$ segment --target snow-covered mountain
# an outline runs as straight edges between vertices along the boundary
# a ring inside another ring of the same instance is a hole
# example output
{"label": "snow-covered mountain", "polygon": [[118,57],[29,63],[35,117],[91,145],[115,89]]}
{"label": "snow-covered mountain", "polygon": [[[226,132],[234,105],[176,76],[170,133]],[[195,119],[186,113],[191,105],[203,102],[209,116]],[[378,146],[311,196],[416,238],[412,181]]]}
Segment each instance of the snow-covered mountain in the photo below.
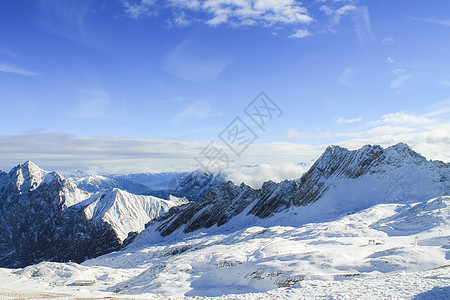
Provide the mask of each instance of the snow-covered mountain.
{"label": "snow-covered mountain", "polygon": [[93,195],[76,187],[71,181],[65,179],[56,172],[46,172],[28,160],[26,163],[16,166],[7,174],[1,173],[0,178],[0,251],[0,266],[9,267],[23,266],[45,260],[59,261],[64,260],[82,261],[89,257],[94,257],[118,249],[129,232],[139,232],[144,228],[144,224],[153,218],[165,212],[171,207],[184,202],[174,198],[170,201],[147,196],[137,196],[115,189]]}
{"label": "snow-covered mountain", "polygon": [[88,220],[95,222],[103,221],[110,224],[117,236],[121,241],[125,240],[130,232],[139,232],[143,230],[146,223],[166,212],[171,208],[188,202],[183,198],[171,197],[171,200],[165,200],[150,196],[135,195],[115,188],[107,191],[95,193],[88,199],[80,203],[79,206],[84,212]]}
{"label": "snow-covered mountain", "polygon": [[264,219],[297,206],[296,217],[292,216],[290,222],[299,225],[303,222],[321,220],[326,217],[336,217],[350,212],[357,211],[382,203],[401,203],[416,202],[450,194],[450,164],[437,161],[430,161],[413,150],[406,144],[401,143],[385,149],[379,146],[366,146],[358,150],[352,151],[336,146],[330,146],[307,172],[299,180],[285,181],[279,183],[265,182],[258,191],[244,184],[238,186],[230,182],[212,188],[204,199],[172,210],[166,215],[151,223],[146,232],[157,232],[164,236],[168,235],[179,229],[186,233],[214,226],[220,226],[239,216],[247,216],[244,221],[248,224],[255,222],[253,217]]}

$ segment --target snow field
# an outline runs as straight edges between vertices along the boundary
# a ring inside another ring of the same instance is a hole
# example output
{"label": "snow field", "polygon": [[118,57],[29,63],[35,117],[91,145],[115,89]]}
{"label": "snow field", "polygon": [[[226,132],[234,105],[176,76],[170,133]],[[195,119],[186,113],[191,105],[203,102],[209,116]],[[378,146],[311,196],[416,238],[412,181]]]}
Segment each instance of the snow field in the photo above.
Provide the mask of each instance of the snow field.
{"label": "snow field", "polygon": [[[300,227],[274,225],[271,219],[265,220],[267,226],[256,226],[234,231],[222,228],[213,228],[208,232],[194,232],[181,238],[159,238],[152,244],[134,246],[120,252],[113,253],[89,260],[80,265],[72,263],[44,263],[13,271],[2,269],[1,276],[16,277],[4,288],[15,291],[22,291],[31,286],[39,293],[49,292],[72,295],[88,295],[142,298],[160,297],[183,298],[218,297],[222,299],[265,299],[282,298],[351,299],[359,298],[372,299],[390,298],[409,299],[428,299],[431,295],[435,299],[448,296],[450,289],[449,263],[450,255],[450,226],[447,210],[450,203],[450,197],[441,197],[419,203],[407,204],[382,204],[327,222],[306,224]],[[76,280],[95,280],[94,286],[72,286]]]}

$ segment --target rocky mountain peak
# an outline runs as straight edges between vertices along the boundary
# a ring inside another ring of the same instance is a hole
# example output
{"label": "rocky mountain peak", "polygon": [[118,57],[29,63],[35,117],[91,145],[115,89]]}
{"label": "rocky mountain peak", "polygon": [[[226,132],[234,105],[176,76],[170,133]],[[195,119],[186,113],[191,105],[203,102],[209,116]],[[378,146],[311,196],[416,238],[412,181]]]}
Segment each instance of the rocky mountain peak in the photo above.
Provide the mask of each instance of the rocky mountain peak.
{"label": "rocky mountain peak", "polygon": [[22,192],[26,192],[34,190],[44,181],[49,172],[45,171],[30,161],[28,160],[24,163],[18,165],[11,170],[9,174],[10,178],[14,182],[16,187],[18,191]]}
{"label": "rocky mountain peak", "polygon": [[388,161],[402,161],[405,163],[418,163],[418,164],[426,162],[427,160],[426,158],[414,150],[408,145],[404,143],[399,143],[397,144],[392,146],[385,149],[387,160]]}
{"label": "rocky mountain peak", "polygon": [[223,183],[226,181],[222,174],[218,174],[206,173],[199,170],[195,170],[187,176],[184,180],[180,182],[178,186],[174,187],[172,194],[179,197],[184,197],[191,201],[199,201],[206,196],[210,189]]}

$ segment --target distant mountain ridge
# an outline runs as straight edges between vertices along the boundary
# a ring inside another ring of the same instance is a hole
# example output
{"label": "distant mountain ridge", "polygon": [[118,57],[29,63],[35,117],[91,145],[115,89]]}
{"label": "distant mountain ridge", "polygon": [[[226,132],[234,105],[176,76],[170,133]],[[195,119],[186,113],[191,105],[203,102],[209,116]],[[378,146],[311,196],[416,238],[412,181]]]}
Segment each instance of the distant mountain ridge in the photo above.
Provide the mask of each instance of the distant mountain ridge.
{"label": "distant mountain ridge", "polygon": [[149,189],[147,186],[129,181],[125,179],[119,179],[98,175],[90,175],[85,177],[77,178],[69,178],[77,187],[83,190],[87,191],[91,193],[103,191],[111,189],[116,188],[138,195],[143,194],[149,191]]}
{"label": "distant mountain ridge", "polygon": [[181,173],[172,172],[152,173],[146,173],[123,175],[110,175],[106,176],[98,175],[92,175],[80,177],[72,177],[68,178],[79,188],[92,193],[104,191],[111,189],[116,188],[138,195],[143,195],[154,196],[159,198],[168,199],[171,194],[177,197],[184,197],[191,201],[198,201],[205,197],[210,188],[214,186],[219,185],[226,181],[224,176],[220,174],[212,174],[203,172],[198,170],[189,173],[185,172]]}
{"label": "distant mountain ridge", "polygon": [[181,182],[184,178],[190,174],[189,172],[161,172],[157,173],[139,173],[124,175],[112,175],[109,177],[118,180],[125,180],[137,184],[145,186],[149,189],[153,191],[169,190],[173,188],[175,182]]}

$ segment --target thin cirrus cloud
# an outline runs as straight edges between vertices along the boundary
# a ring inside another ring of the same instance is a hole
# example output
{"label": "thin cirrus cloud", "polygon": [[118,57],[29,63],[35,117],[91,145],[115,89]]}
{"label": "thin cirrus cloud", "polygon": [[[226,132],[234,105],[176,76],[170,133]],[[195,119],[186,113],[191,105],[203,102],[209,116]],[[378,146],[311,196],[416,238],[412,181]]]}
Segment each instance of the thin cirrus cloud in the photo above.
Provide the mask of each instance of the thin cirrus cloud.
{"label": "thin cirrus cloud", "polygon": [[0,55],[5,56],[11,57],[14,58],[18,57],[18,54],[5,47],[0,46]]}
{"label": "thin cirrus cloud", "polygon": [[211,111],[210,105],[202,101],[197,101],[192,103],[187,106],[173,117],[169,122],[173,125],[181,125],[188,121],[194,120],[197,121],[201,121],[207,118],[219,115],[219,113],[214,114]]}
{"label": "thin cirrus cloud", "polygon": [[40,0],[38,3],[38,7],[37,14],[35,19],[37,24],[40,29],[48,33],[66,38],[76,42],[85,43],[97,43],[97,39],[94,38],[90,25],[90,16],[93,11],[91,7],[92,1],[90,0],[81,1],[61,0]]}
{"label": "thin cirrus cloud", "polygon": [[391,81],[389,86],[390,86],[391,89],[397,89],[402,88],[405,84],[405,83],[413,76],[405,73],[407,72],[403,69],[396,69],[392,71],[395,76],[395,78]]}
{"label": "thin cirrus cloud", "polygon": [[356,72],[356,70],[355,69],[350,67],[346,67],[343,72],[339,75],[338,80],[340,84],[347,86],[352,86],[355,78]]}
{"label": "thin cirrus cloud", "polygon": [[128,119],[124,107],[113,105],[109,93],[101,89],[81,89],[77,91],[78,97],[78,104],[74,107],[68,111],[68,115],[73,119],[110,119],[122,121]]}
{"label": "thin cirrus cloud", "polygon": [[373,34],[371,27],[370,17],[369,12],[367,7],[360,7],[356,10],[355,15],[355,31],[360,44],[361,49],[365,49],[365,45],[366,41],[372,41],[372,42],[376,40]]}
{"label": "thin cirrus cloud", "polygon": [[27,76],[36,76],[39,74],[36,72],[27,70],[27,69],[20,68],[13,65],[8,64],[0,63],[0,72],[16,74],[16,75]]}
{"label": "thin cirrus cloud", "polygon": [[433,18],[422,18],[412,17],[408,16],[409,19],[417,21],[422,22],[433,24],[446,26],[450,26],[450,20]]}
{"label": "thin cirrus cloud", "polygon": [[165,58],[163,64],[163,69],[171,75],[181,79],[196,83],[205,83],[213,80],[220,75],[231,62],[231,59],[223,55],[220,57],[214,57],[211,53],[205,52],[205,50],[198,49],[194,41],[188,38],[183,41],[168,53]]}
{"label": "thin cirrus cloud", "polygon": [[443,86],[450,87],[450,81],[446,80],[440,80],[438,83],[438,84]]}

